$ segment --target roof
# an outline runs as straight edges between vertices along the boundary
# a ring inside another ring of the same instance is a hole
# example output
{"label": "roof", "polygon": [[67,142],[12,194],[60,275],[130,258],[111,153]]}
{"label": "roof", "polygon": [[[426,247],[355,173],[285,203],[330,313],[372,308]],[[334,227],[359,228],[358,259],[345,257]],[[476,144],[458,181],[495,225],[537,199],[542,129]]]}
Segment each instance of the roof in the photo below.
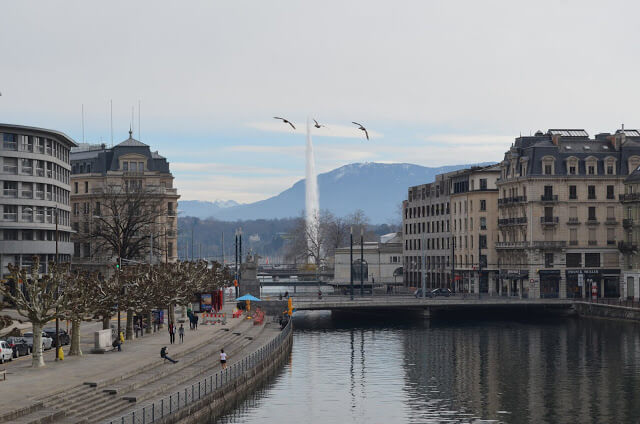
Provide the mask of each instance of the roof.
{"label": "roof", "polygon": [[588,137],[588,133],[583,129],[549,129],[547,134],[554,135],[559,135],[565,137]]}
{"label": "roof", "polygon": [[640,168],[639,168],[634,171],[625,179],[625,183],[628,182],[635,182],[640,181]]}
{"label": "roof", "polygon": [[3,131],[3,128],[7,128],[12,129],[18,131],[20,130],[25,131],[42,132],[51,134],[55,135],[59,137],[64,141],[68,143],[70,147],[74,147],[78,145],[73,139],[64,133],[54,130],[44,128],[29,126],[10,124],[6,124],[0,123],[0,131]]}
{"label": "roof", "polygon": [[129,138],[126,140],[116,145],[116,147],[149,147],[149,146],[137,140],[132,137],[132,132],[130,129],[129,134]]}

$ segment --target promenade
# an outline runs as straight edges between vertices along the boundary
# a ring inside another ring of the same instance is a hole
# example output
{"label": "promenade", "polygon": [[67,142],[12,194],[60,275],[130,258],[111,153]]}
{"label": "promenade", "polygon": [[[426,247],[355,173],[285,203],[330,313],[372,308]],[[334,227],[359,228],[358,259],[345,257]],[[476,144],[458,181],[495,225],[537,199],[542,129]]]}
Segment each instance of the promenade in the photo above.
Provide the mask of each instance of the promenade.
{"label": "promenade", "polygon": [[[259,347],[280,331],[276,324],[254,325],[252,321],[242,318],[228,318],[226,325],[199,325],[198,330],[189,330],[189,324],[185,322],[185,341],[181,345],[176,334],[176,344],[170,345],[166,326],[161,331],[124,343],[122,352],[108,352],[104,354],[90,354],[88,345],[83,343],[84,355],[80,357],[65,357],[64,361],[55,362],[53,352],[46,352],[46,368],[32,369],[30,357],[7,365],[7,380],[0,383],[6,390],[2,390],[0,422],[33,423],[45,420],[49,422],[96,422],[123,413],[138,402],[159,396],[176,386],[184,383],[206,371],[219,367],[218,353],[221,347],[228,351],[230,364]],[[176,365],[162,361],[159,355],[162,346],[167,346],[171,357],[179,361]],[[227,317],[231,317],[233,304],[229,303],[224,307]]]}

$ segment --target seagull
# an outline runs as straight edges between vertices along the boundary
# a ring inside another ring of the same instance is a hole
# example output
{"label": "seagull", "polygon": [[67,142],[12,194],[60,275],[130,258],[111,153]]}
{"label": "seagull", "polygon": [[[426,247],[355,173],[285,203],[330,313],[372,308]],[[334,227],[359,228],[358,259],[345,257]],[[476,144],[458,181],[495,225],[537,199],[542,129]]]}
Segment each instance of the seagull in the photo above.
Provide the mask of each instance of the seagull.
{"label": "seagull", "polygon": [[284,118],[278,117],[274,117],[274,119],[282,120],[285,124],[289,124],[295,131],[296,128],[291,122]]}
{"label": "seagull", "polygon": [[361,124],[352,121],[353,124],[358,125],[360,130],[364,131],[365,135],[367,140],[369,140],[368,132],[367,131],[365,127],[364,128]]}
{"label": "seagull", "polygon": [[314,124],[315,128],[320,128],[325,126],[320,124],[314,119],[313,120],[315,124],[315,126]]}

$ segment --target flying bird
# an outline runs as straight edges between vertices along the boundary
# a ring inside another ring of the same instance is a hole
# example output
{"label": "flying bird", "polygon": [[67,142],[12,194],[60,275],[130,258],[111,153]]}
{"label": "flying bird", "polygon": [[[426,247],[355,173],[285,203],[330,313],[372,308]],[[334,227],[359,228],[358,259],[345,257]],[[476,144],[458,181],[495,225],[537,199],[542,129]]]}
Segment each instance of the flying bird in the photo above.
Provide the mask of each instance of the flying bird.
{"label": "flying bird", "polygon": [[353,124],[358,125],[360,130],[364,131],[365,135],[367,140],[369,140],[369,138],[368,134],[367,129],[360,124],[352,121]]}
{"label": "flying bird", "polygon": [[289,124],[295,131],[296,128],[291,122],[284,118],[278,117],[274,117],[274,119],[282,120],[285,124]]}
{"label": "flying bird", "polygon": [[313,120],[315,124],[315,126],[314,124],[315,128],[320,128],[325,126],[320,124],[314,119]]}

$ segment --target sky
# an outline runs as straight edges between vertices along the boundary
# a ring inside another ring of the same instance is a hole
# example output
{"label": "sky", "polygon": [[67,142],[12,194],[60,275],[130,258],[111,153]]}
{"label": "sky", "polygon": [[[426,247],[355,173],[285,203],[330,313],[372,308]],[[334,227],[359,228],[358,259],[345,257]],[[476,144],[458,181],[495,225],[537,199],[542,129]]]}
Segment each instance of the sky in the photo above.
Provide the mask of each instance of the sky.
{"label": "sky", "polygon": [[[304,176],[305,123],[308,116],[327,125],[313,132],[317,168],[321,173],[352,162],[395,162],[434,166],[501,160],[515,136],[550,128],[584,128],[591,134],[615,131],[623,122],[627,128],[640,127],[637,107],[640,27],[637,23],[640,4],[630,1],[375,1],[145,1],[96,1],[3,1],[0,8],[0,122],[45,127],[64,132],[79,142],[111,143],[110,106],[113,102],[113,142],[125,140],[131,124],[136,137],[169,159],[182,199],[254,201],[276,195]],[[373,135],[368,142],[351,121],[361,122]],[[272,117],[285,116],[297,126],[297,132]]]}

